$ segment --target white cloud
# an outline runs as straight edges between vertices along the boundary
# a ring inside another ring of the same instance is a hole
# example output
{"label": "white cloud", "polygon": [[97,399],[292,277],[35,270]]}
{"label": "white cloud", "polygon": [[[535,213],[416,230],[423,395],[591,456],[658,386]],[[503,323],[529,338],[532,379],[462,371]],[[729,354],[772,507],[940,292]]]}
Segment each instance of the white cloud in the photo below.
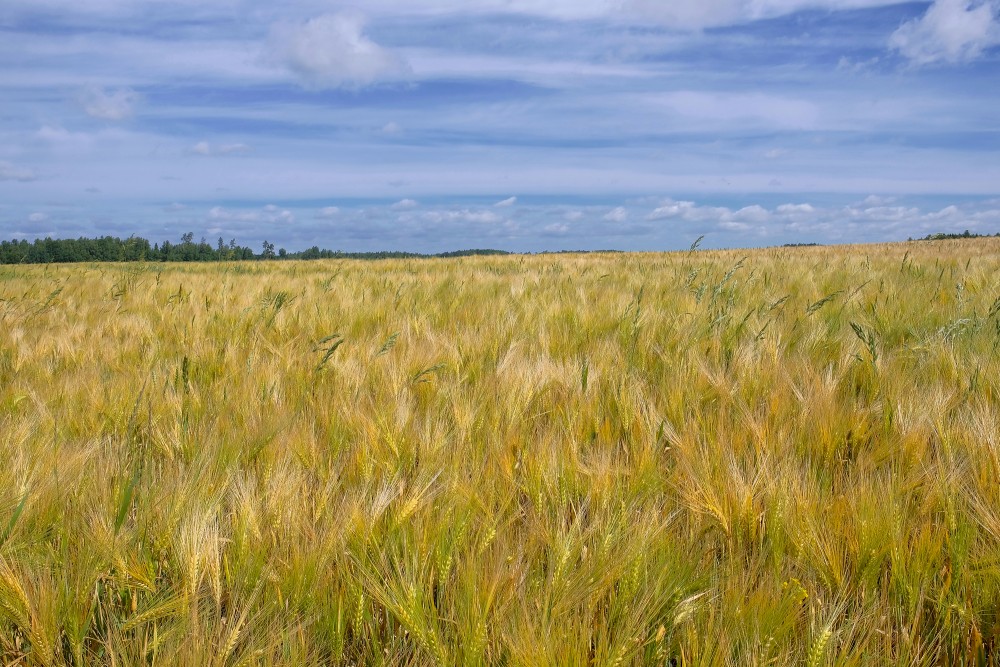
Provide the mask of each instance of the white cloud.
{"label": "white cloud", "polygon": [[952,220],[964,217],[960,209],[954,205],[950,205],[939,211],[930,213],[925,216],[928,220]]}
{"label": "white cloud", "polygon": [[867,207],[884,206],[890,204],[895,203],[896,199],[895,197],[888,197],[876,195],[870,195],[863,200],[862,199],[861,205]]}
{"label": "white cloud", "polygon": [[335,206],[328,206],[321,209],[317,215],[318,218],[327,219],[337,217],[340,213],[340,208]]}
{"label": "white cloud", "polygon": [[46,221],[49,217],[46,213],[36,212],[28,215],[28,221],[33,223],[37,223]]}
{"label": "white cloud", "polygon": [[163,208],[163,212],[178,212],[187,209],[186,205],[176,202],[174,202]]}
{"label": "white cloud", "polygon": [[688,218],[697,208],[694,202],[686,201],[678,201],[668,200],[667,202],[653,210],[650,214],[646,216],[646,220],[653,221],[674,218]]}
{"label": "white cloud", "polygon": [[344,87],[353,88],[369,86],[381,81],[403,79],[409,74],[409,66],[399,55],[378,45],[365,35],[365,18],[355,11],[319,16],[301,24],[283,23],[272,27],[268,48],[269,59],[295,74],[306,87],[316,89]]}
{"label": "white cloud", "polygon": [[391,136],[396,136],[402,134],[403,130],[402,126],[398,123],[393,121],[386,124],[382,127],[381,132],[386,135]]}
{"label": "white cloud", "polygon": [[629,213],[624,207],[617,207],[606,214],[603,219],[610,222],[621,223],[628,221]]}
{"label": "white cloud", "polygon": [[564,218],[568,221],[573,222],[581,220],[584,216],[584,212],[577,210],[572,210],[564,213]]}
{"label": "white cloud", "polygon": [[771,217],[771,213],[759,205],[752,205],[739,209],[732,214],[732,218],[737,221],[748,223],[763,223],[768,221]]}
{"label": "white cloud", "polygon": [[220,206],[211,208],[208,214],[209,221],[230,222],[236,221],[247,222],[254,222],[259,221],[261,216],[258,212],[250,211],[243,211],[241,212],[228,210]]}
{"label": "white cloud", "polygon": [[554,223],[544,227],[544,231],[549,234],[553,234],[558,235],[566,234],[570,229],[569,225],[565,223]]}
{"label": "white cloud", "polygon": [[777,207],[776,212],[780,214],[790,215],[807,214],[815,213],[816,209],[811,205],[807,203],[805,204],[784,204]]}
{"label": "white cloud", "polygon": [[721,229],[731,231],[749,231],[755,227],[759,230],[763,230],[767,224],[773,221],[775,213],[757,204],[747,206],[734,211],[727,207],[702,206],[690,201],[680,201],[668,200],[648,214],[646,219],[650,221],[667,220],[677,220],[709,227],[716,226]]}
{"label": "white cloud", "polygon": [[513,196],[498,202],[493,206],[497,207],[510,207],[515,205],[518,201],[516,196]]}
{"label": "white cloud", "polygon": [[914,218],[920,215],[920,210],[914,207],[892,206],[878,206],[862,209],[848,208],[848,212],[854,217],[861,218],[871,221],[883,221],[887,222],[900,221],[905,219]]}
{"label": "white cloud", "polygon": [[226,144],[215,146],[206,141],[200,141],[190,148],[190,152],[197,155],[206,156],[222,156],[244,154],[252,151],[252,147],[244,143],[238,143]]}
{"label": "white cloud", "polygon": [[924,16],[906,23],[894,32],[888,44],[918,66],[938,62],[958,63],[975,59],[985,50],[1000,43],[1000,24],[997,20],[997,0],[935,0]]}
{"label": "white cloud", "polygon": [[404,199],[389,207],[393,210],[399,211],[406,210],[411,210],[418,207],[419,203],[412,199]]}
{"label": "white cloud", "polygon": [[10,163],[0,161],[0,181],[11,181],[28,182],[36,179],[36,175],[32,170],[16,166]]}
{"label": "white cloud", "polygon": [[424,221],[436,224],[445,223],[495,224],[503,221],[502,217],[492,211],[484,210],[461,209],[459,210],[437,211],[430,211],[425,213],[421,216]]}
{"label": "white cloud", "polygon": [[119,121],[127,119],[133,116],[135,107],[140,98],[136,91],[126,88],[107,90],[97,86],[87,86],[79,95],[78,100],[85,112],[92,117],[105,120]]}
{"label": "white cloud", "polygon": [[747,235],[820,241],[851,242],[926,236],[931,233],[960,231],[965,229],[992,234],[997,232],[1000,225],[1000,209],[981,207],[990,203],[950,205],[936,211],[927,211],[911,206],[860,206],[822,207],[807,203],[783,204],[771,209],[755,204],[735,210],[725,207],[704,206],[690,201],[668,200],[664,201],[647,216],[647,220],[667,220],[699,233],[718,231]]}
{"label": "white cloud", "polygon": [[57,126],[44,125],[37,131],[36,136],[40,139],[49,143],[61,149],[70,150],[86,150],[92,148],[95,143],[95,135],[83,132],[73,132]]}

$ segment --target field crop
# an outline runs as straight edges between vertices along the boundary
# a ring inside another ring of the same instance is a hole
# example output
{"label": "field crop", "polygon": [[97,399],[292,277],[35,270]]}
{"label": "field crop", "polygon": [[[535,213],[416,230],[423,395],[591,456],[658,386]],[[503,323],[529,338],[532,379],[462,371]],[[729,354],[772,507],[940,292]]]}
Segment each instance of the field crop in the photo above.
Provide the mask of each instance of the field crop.
{"label": "field crop", "polygon": [[854,247],[418,260],[0,267],[0,658],[11,665],[993,665],[1000,647],[1000,240],[977,240]]}

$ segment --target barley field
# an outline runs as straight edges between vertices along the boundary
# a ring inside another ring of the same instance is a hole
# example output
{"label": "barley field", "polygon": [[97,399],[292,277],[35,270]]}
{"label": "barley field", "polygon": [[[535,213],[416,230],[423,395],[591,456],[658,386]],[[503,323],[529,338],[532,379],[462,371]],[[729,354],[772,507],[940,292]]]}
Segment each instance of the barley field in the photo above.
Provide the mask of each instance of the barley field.
{"label": "barley field", "polygon": [[808,665],[995,665],[1000,648],[1000,239],[846,247],[418,260],[0,267],[0,662],[5,665]]}

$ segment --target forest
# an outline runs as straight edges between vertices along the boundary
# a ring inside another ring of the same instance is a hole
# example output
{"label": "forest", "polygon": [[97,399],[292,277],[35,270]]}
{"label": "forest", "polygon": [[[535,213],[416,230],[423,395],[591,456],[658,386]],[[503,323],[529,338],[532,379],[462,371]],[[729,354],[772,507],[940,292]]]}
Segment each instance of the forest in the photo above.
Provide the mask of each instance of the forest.
{"label": "forest", "polygon": [[314,246],[302,251],[290,252],[283,248],[276,249],[273,243],[264,240],[260,253],[256,253],[249,247],[238,245],[234,238],[227,243],[220,237],[214,247],[203,238],[195,243],[193,232],[183,234],[180,243],[152,243],[144,238],[133,236],[123,239],[111,236],[97,238],[59,239],[46,239],[0,241],[0,264],[36,264],[94,262],[198,262],[287,259],[399,259],[429,257],[453,257],[479,255],[500,255],[509,254],[502,250],[480,249],[463,250],[429,255],[404,251],[346,252],[324,249]]}

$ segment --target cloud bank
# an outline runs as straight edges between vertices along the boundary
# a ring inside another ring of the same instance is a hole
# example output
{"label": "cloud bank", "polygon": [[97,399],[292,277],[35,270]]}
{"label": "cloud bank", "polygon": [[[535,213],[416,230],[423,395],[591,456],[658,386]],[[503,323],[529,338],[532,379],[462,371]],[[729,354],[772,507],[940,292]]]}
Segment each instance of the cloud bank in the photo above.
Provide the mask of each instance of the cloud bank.
{"label": "cloud bank", "polygon": [[267,49],[270,60],[288,69],[308,88],[319,89],[344,87],[349,88],[367,87],[382,81],[401,80],[409,75],[409,66],[398,54],[375,43],[365,33],[366,18],[358,12],[342,12],[319,16],[302,23],[279,22],[272,28]]}
{"label": "cloud bank", "polygon": [[17,166],[7,162],[0,161],[0,181],[7,181],[28,182],[36,179],[36,175],[32,170]]}
{"label": "cloud bank", "polygon": [[257,247],[265,239],[289,249],[303,249],[314,245],[343,250],[405,250],[437,252],[476,247],[489,247],[518,251],[574,249],[669,250],[686,249],[695,238],[705,234],[705,247],[771,246],[786,243],[850,243],[917,238],[933,233],[970,231],[991,234],[1000,233],[1000,199],[932,203],[879,195],[849,201],[820,203],[798,200],[775,204],[747,198],[735,205],[686,199],[636,199],[610,204],[520,202],[517,208],[497,209],[491,201],[420,205],[401,210],[389,202],[312,207],[305,203],[261,206],[232,204],[167,206],[119,221],[113,218],[82,224],[71,211],[56,207],[12,212],[6,237],[33,238],[40,235],[71,236],[115,233],[124,236],[137,234],[155,241],[177,240],[182,232],[191,231],[197,236],[234,238],[241,244]]}
{"label": "cloud bank", "polygon": [[86,114],[97,119],[113,121],[121,121],[132,117],[140,97],[135,91],[126,88],[107,90],[97,86],[88,86],[80,92],[78,100]]}
{"label": "cloud bank", "polygon": [[967,62],[980,57],[986,49],[1000,44],[1000,24],[997,19],[999,3],[995,0],[935,0],[924,16],[907,22],[894,32],[889,41],[891,47],[917,65],[924,65],[938,62],[953,63]]}

